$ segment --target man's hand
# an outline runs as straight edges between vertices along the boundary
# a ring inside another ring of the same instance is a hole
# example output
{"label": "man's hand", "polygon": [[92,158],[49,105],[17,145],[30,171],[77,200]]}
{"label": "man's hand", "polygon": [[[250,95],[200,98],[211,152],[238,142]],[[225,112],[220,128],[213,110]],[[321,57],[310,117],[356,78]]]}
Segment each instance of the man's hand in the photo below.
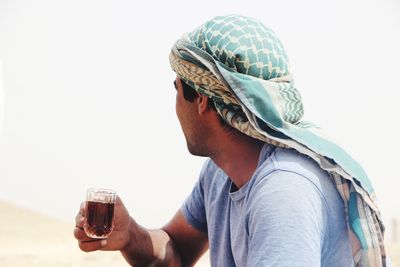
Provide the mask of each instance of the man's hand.
{"label": "man's hand", "polygon": [[85,218],[85,209],[86,201],[81,204],[80,210],[75,220],[76,222],[76,226],[74,230],[74,237],[78,240],[79,246],[82,251],[89,252],[97,250],[122,250],[129,243],[130,237],[130,227],[132,226],[133,222],[127,210],[119,197],[117,197],[114,209],[114,227],[113,231],[110,236],[106,239],[95,239],[88,237],[85,233],[83,229],[83,225]]}
{"label": "man's hand", "polygon": [[192,266],[208,247],[207,235],[191,227],[185,220],[180,210],[164,229],[157,229],[151,230],[141,227],[129,214],[119,197],[117,197],[114,210],[114,229],[110,236],[106,239],[94,239],[87,236],[83,230],[83,226],[85,218],[85,207],[86,203],[82,203],[80,210],[76,218],[76,226],[74,230],[74,236],[78,240],[80,249],[85,252],[89,252],[97,250],[119,250],[130,265],[139,267],[144,266],[167,266],[171,267],[186,266]]}

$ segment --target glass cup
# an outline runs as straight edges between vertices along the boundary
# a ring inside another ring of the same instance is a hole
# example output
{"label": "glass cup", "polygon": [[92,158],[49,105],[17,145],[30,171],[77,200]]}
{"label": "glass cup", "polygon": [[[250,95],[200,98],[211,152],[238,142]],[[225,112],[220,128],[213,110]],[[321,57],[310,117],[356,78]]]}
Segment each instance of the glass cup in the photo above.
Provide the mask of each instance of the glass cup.
{"label": "glass cup", "polygon": [[113,229],[114,225],[114,207],[116,199],[116,191],[108,189],[96,188],[88,188],[86,194],[86,202],[85,219],[83,227],[86,235],[92,238],[103,239],[109,237]]}

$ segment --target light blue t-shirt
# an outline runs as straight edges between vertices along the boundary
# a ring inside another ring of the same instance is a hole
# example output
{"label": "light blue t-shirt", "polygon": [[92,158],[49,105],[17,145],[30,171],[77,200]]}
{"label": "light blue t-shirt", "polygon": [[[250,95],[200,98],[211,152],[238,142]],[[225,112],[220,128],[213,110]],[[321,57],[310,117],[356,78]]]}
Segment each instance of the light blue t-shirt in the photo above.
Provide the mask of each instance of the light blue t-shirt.
{"label": "light blue t-shirt", "polygon": [[226,174],[211,160],[207,160],[202,169],[200,177],[191,194],[187,199],[181,209],[187,221],[196,228],[208,234],[211,265],[220,267],[241,266],[253,267],[266,266],[297,266],[312,267],[316,266],[331,267],[342,267],[353,266],[353,261],[342,200],[328,174],[322,170],[313,160],[291,149],[278,148],[266,144],[261,151],[258,166],[252,177],[243,187],[238,190]]}

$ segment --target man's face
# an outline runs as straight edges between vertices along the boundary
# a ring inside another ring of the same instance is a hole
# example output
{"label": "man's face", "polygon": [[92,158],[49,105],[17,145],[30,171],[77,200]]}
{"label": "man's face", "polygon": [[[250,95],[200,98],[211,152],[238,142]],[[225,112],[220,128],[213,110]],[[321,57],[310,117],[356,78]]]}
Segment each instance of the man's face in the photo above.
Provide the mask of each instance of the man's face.
{"label": "man's face", "polygon": [[182,85],[181,80],[177,77],[174,83],[176,90],[176,113],[179,121],[186,140],[188,150],[191,154],[201,156],[208,156],[204,145],[205,141],[204,128],[203,128],[199,119],[198,108],[198,103],[196,98],[193,102],[191,102],[185,99],[183,95],[183,89]]}

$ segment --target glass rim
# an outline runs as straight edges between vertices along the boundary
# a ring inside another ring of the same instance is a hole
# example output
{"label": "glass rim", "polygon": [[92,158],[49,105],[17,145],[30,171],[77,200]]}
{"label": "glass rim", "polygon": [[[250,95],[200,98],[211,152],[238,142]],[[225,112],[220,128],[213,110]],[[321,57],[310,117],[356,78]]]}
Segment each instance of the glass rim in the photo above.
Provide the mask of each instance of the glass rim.
{"label": "glass rim", "polygon": [[105,194],[114,195],[116,194],[116,190],[104,188],[100,188],[92,187],[91,188],[87,188],[86,192],[89,193],[98,193]]}

